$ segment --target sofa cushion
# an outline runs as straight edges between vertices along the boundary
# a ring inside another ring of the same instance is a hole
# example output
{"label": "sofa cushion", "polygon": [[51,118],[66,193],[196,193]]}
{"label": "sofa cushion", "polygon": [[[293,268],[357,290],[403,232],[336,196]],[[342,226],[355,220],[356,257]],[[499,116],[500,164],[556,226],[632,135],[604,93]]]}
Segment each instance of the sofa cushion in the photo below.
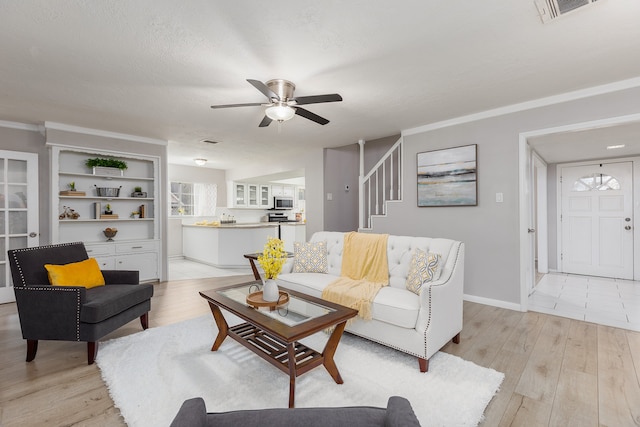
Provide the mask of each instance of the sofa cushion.
{"label": "sofa cushion", "polygon": [[327,254],[327,246],[326,241],[320,241],[318,242],[294,242],[294,258],[293,273],[328,273]]}
{"label": "sofa cushion", "polygon": [[105,280],[100,270],[100,267],[95,258],[90,258],[85,260],[62,265],[44,264],[48,274],[49,283],[54,286],[79,286],[87,288],[92,288],[105,285]]}
{"label": "sofa cushion", "polygon": [[406,288],[415,294],[419,294],[421,288],[424,283],[430,282],[438,279],[440,272],[440,255],[431,253],[427,253],[419,248],[415,248],[410,264],[406,282]]}
{"label": "sofa cushion", "polygon": [[320,298],[323,290],[328,284],[339,278],[340,277],[329,274],[319,273],[290,273],[279,275],[277,282],[281,286],[313,296]]}
{"label": "sofa cushion", "polygon": [[86,302],[81,306],[80,321],[87,323],[98,323],[104,320],[122,312],[142,302],[149,300],[153,294],[153,285],[147,284],[141,284],[137,285],[108,285],[86,290]]}
{"label": "sofa cushion", "polygon": [[[405,328],[413,328],[415,327],[420,309],[420,301],[419,296],[407,290],[386,286],[381,289],[376,296],[372,304],[372,315],[373,319]],[[278,278],[278,285],[316,297],[321,297],[323,289],[330,283],[340,277],[328,274],[316,273],[290,273],[288,274],[281,274]]]}
{"label": "sofa cushion", "polygon": [[420,308],[420,300],[419,296],[405,289],[400,289],[388,286],[382,288],[378,293],[375,298],[372,305],[372,315],[373,319],[401,327],[410,329],[415,328]]}

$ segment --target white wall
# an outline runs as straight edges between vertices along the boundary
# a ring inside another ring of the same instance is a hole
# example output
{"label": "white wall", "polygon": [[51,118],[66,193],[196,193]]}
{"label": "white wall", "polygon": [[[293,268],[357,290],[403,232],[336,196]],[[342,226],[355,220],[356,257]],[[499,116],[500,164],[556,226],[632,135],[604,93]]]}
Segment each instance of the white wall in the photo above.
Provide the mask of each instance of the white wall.
{"label": "white wall", "polygon": [[[465,293],[468,297],[517,305],[521,304],[520,291],[519,161],[519,133],[564,125],[640,113],[640,87],[599,95],[585,96],[577,100],[562,102],[560,97],[556,104],[469,121],[465,118],[415,129],[404,132],[404,202],[389,205],[387,218],[375,218],[374,231],[392,234],[451,238],[465,242],[467,252],[465,270]],[[419,152],[458,146],[478,143],[478,207],[451,207],[417,208],[416,156]],[[496,192],[504,193],[504,203],[495,203]]]}

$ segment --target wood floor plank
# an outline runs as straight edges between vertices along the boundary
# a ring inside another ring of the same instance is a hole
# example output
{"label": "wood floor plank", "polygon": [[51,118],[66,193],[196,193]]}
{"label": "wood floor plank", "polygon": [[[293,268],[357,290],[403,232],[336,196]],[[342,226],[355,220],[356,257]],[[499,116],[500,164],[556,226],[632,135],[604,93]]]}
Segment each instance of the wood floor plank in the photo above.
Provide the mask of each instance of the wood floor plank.
{"label": "wood floor plank", "polygon": [[598,346],[598,395],[600,425],[607,426],[640,426],[640,388],[626,332],[620,329],[598,325],[598,332],[599,339]]}
{"label": "wood floor plank", "polygon": [[[640,426],[640,333],[599,326],[533,312],[523,313],[464,301],[464,323],[460,344],[449,343],[443,350],[452,354],[467,355],[476,363],[506,373],[500,390],[488,406],[482,426],[563,426],[567,425]],[[86,366],[86,343],[42,341],[34,362],[25,363],[26,345],[22,338],[15,304],[0,304],[0,427],[46,426],[125,426],[119,410],[115,408],[96,365]],[[204,315],[210,315],[209,307],[197,292],[249,280],[251,276],[185,280],[155,284],[149,326],[157,327]],[[140,322],[136,320],[113,332],[104,340],[141,332]],[[588,411],[589,402],[593,402],[593,377],[597,379],[596,412]]]}

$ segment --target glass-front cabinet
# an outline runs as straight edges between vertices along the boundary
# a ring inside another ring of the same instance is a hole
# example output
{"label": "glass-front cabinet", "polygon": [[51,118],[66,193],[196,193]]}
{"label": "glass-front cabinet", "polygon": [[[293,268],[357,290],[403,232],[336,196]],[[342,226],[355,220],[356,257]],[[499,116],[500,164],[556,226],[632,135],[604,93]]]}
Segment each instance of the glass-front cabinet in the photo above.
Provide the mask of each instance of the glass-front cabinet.
{"label": "glass-front cabinet", "polygon": [[234,183],[233,189],[234,199],[234,205],[238,207],[247,207],[247,191],[246,184],[242,183]]}

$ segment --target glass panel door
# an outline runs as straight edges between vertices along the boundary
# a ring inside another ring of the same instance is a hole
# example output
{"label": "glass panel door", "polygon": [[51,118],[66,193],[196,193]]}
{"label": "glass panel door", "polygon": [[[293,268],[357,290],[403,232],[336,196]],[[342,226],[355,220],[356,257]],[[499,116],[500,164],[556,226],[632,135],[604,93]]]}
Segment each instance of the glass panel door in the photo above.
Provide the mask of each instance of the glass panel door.
{"label": "glass panel door", "polygon": [[39,245],[38,220],[38,185],[37,154],[5,151],[0,150],[0,303],[10,302],[14,300],[10,270],[6,250],[35,246]]}

